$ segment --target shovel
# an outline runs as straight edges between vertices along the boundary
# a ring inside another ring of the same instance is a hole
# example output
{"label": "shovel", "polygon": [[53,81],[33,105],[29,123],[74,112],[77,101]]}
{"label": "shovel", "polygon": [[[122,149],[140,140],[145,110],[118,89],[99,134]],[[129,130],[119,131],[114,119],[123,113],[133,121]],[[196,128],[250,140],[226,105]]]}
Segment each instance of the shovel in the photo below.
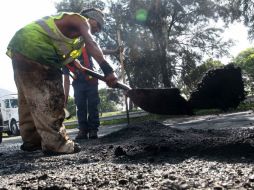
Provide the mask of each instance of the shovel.
{"label": "shovel", "polygon": [[[146,89],[133,89],[129,87],[129,86],[118,81],[116,84],[115,88],[118,88],[123,90],[126,91],[126,95],[133,101],[135,105],[146,111],[154,114],[169,115],[193,115],[192,109],[189,103],[180,95],[180,91],[176,88],[154,89],[144,88]],[[103,81],[106,82],[105,77],[87,68],[84,69],[86,69],[85,73],[93,77]]]}

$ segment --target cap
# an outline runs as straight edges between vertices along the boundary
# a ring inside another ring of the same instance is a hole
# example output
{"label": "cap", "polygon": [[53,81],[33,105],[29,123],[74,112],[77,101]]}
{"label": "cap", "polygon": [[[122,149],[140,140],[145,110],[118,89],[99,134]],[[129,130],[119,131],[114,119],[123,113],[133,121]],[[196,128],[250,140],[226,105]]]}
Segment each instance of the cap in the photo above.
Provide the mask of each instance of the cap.
{"label": "cap", "polygon": [[83,9],[80,13],[82,16],[90,18],[96,20],[97,22],[100,26],[102,28],[104,24],[104,14],[98,9],[93,8],[89,9]]}

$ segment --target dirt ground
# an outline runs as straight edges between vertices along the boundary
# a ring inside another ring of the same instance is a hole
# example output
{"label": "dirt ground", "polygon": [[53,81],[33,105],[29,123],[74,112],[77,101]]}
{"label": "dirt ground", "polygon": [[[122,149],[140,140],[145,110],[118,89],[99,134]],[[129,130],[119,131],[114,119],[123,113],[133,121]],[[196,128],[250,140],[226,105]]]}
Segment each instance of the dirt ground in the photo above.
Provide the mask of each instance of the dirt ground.
{"label": "dirt ground", "polygon": [[254,189],[254,128],[254,115],[252,111],[240,113],[193,117],[186,117],[170,118],[162,122],[154,121],[148,121],[136,124],[132,124],[120,130],[95,140],[80,141],[83,150],[79,153],[70,155],[52,156],[45,156],[39,151],[31,153],[23,152],[19,149],[20,143],[17,143],[11,147],[4,148],[4,142],[0,145],[2,152],[0,163],[0,189],[121,189],[240,189]]}

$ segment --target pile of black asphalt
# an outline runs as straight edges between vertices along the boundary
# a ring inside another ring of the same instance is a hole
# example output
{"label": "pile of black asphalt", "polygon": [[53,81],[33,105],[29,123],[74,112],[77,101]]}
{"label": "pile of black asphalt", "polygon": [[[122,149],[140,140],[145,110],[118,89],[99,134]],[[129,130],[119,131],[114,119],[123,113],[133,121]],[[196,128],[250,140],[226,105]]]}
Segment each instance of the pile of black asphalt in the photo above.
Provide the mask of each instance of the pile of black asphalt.
{"label": "pile of black asphalt", "polygon": [[245,99],[246,93],[244,89],[244,84],[241,69],[233,64],[229,64],[219,68],[211,69],[206,72],[199,83],[198,83],[196,88],[191,94],[188,102],[193,109],[209,109],[216,108],[221,110],[226,111],[231,108],[237,108],[240,103]]}
{"label": "pile of black asphalt", "polygon": [[228,64],[219,68],[214,68],[209,70],[205,73],[196,87],[191,93],[189,98],[187,99],[181,95],[181,90],[177,88],[160,88],[152,89],[148,88],[140,89],[135,89],[129,90],[127,94],[136,105],[140,107],[144,110],[148,112],[163,115],[195,115],[195,110],[206,109],[219,109],[223,111],[227,111],[232,108],[234,109],[238,107],[241,102],[245,99],[246,93],[244,89],[244,85],[241,68],[232,64]]}

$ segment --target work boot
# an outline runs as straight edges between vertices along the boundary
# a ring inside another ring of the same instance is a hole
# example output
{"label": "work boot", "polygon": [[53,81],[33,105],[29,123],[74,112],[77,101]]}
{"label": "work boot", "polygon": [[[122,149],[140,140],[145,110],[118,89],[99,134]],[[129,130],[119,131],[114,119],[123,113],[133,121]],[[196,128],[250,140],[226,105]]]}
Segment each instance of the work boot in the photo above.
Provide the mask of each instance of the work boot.
{"label": "work boot", "polygon": [[88,139],[88,132],[85,130],[79,130],[78,134],[75,138],[75,140],[79,140]]}
{"label": "work boot", "polygon": [[90,130],[89,133],[89,139],[97,139],[98,137],[97,130]]}
{"label": "work boot", "polygon": [[30,143],[24,142],[20,147],[21,150],[30,152],[38,150],[41,150],[41,148],[42,150],[41,145],[35,145]]}
{"label": "work boot", "polygon": [[74,143],[74,151],[71,153],[57,152],[56,152],[49,150],[45,150],[43,151],[44,155],[49,156],[54,156],[66,154],[70,154],[77,153],[81,151],[81,147],[78,143]]}

